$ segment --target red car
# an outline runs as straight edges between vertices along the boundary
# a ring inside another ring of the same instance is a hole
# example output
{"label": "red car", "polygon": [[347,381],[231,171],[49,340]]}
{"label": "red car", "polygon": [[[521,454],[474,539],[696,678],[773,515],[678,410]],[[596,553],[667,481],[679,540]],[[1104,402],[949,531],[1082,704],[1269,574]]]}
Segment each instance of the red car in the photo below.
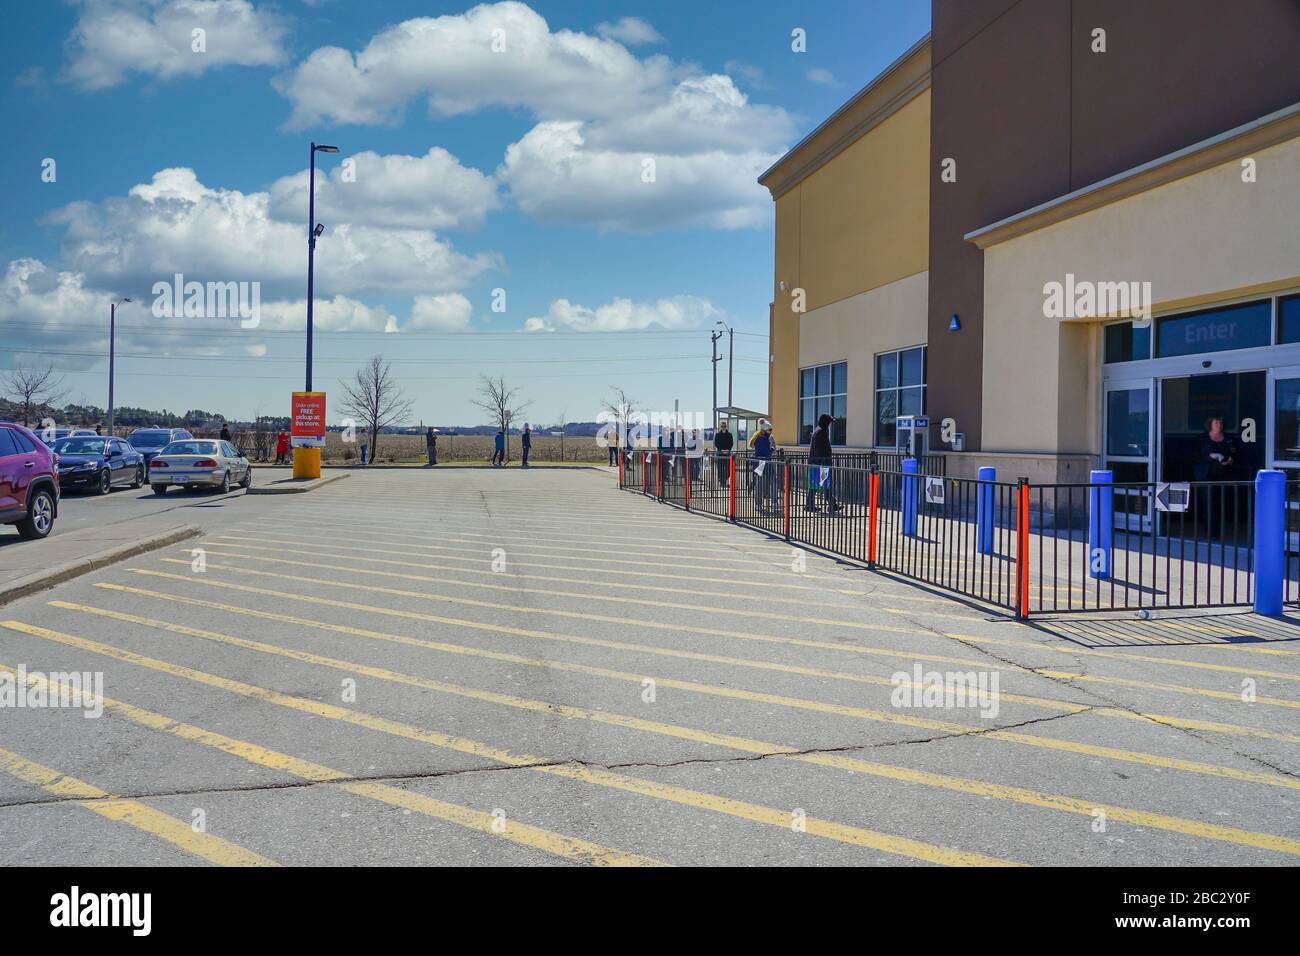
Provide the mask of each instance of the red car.
{"label": "red car", "polygon": [[40,539],[50,535],[57,514],[60,488],[55,454],[36,435],[24,426],[0,421],[0,524],[13,524],[24,539]]}

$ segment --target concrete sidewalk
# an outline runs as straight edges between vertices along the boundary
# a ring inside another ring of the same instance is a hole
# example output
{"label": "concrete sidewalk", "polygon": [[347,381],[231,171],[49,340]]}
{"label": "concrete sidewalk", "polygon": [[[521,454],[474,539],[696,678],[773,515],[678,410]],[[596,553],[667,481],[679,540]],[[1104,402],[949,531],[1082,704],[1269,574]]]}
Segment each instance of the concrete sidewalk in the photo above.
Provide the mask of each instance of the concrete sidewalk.
{"label": "concrete sidewalk", "polygon": [[161,516],[156,519],[86,527],[62,533],[57,528],[48,538],[38,541],[24,541],[15,533],[0,533],[0,605],[129,557],[170,545],[202,533],[198,527],[180,522],[171,517]]}

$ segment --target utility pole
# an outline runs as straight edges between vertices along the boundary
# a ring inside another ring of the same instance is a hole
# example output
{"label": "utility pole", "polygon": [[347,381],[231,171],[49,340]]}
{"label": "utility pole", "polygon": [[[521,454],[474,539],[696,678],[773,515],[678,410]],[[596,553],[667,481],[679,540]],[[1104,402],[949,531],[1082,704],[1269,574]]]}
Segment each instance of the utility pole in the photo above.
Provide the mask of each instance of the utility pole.
{"label": "utility pole", "polygon": [[734,407],[733,393],[734,367],[734,328],[728,328],[729,343],[728,350],[728,407]]}
{"label": "utility pole", "polygon": [[713,395],[712,400],[713,409],[712,428],[716,430],[718,418],[717,381],[717,365],[719,358],[717,351],[717,342],[723,333],[716,329],[711,332],[711,348],[712,352],[711,359]]}
{"label": "utility pole", "polygon": [[114,422],[115,339],[115,311],[118,304],[128,303],[133,301],[129,298],[124,298],[111,304],[110,311],[110,349],[108,402],[107,415],[107,433],[110,438],[113,434]]}

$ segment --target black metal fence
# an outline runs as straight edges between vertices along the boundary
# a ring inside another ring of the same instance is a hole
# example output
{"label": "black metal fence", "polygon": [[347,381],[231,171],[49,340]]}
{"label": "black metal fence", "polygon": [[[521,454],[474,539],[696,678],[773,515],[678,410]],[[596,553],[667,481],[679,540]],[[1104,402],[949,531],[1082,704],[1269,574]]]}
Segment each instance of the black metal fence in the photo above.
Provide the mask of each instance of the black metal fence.
{"label": "black metal fence", "polygon": [[[816,465],[790,459],[636,452],[620,471],[621,486],[688,510],[699,511],[1012,611],[1021,617],[1049,613],[1245,606],[1254,601],[1254,484],[1250,482],[1193,483],[1172,487],[1156,484],[1043,484],[951,478],[911,470]],[[1287,483],[1286,601],[1300,605],[1300,481]]]}

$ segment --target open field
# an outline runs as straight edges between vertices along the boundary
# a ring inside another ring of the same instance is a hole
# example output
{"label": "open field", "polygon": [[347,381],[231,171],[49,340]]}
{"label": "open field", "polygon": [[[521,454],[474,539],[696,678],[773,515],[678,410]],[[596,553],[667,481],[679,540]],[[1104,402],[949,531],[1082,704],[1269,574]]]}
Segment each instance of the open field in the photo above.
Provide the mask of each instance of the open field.
{"label": "open field", "polygon": [[[563,439],[540,435],[533,438],[530,460],[541,462],[607,462],[607,452],[591,437],[567,437]],[[440,435],[438,445],[439,462],[488,461],[492,455],[494,439],[488,435]],[[377,461],[381,463],[423,462],[425,458],[425,443],[422,435],[380,435]],[[344,443],[341,433],[329,433],[322,458],[326,462],[341,462],[360,459],[360,434],[357,444]],[[511,436],[508,448],[509,461],[519,460],[521,453],[518,436]]]}

